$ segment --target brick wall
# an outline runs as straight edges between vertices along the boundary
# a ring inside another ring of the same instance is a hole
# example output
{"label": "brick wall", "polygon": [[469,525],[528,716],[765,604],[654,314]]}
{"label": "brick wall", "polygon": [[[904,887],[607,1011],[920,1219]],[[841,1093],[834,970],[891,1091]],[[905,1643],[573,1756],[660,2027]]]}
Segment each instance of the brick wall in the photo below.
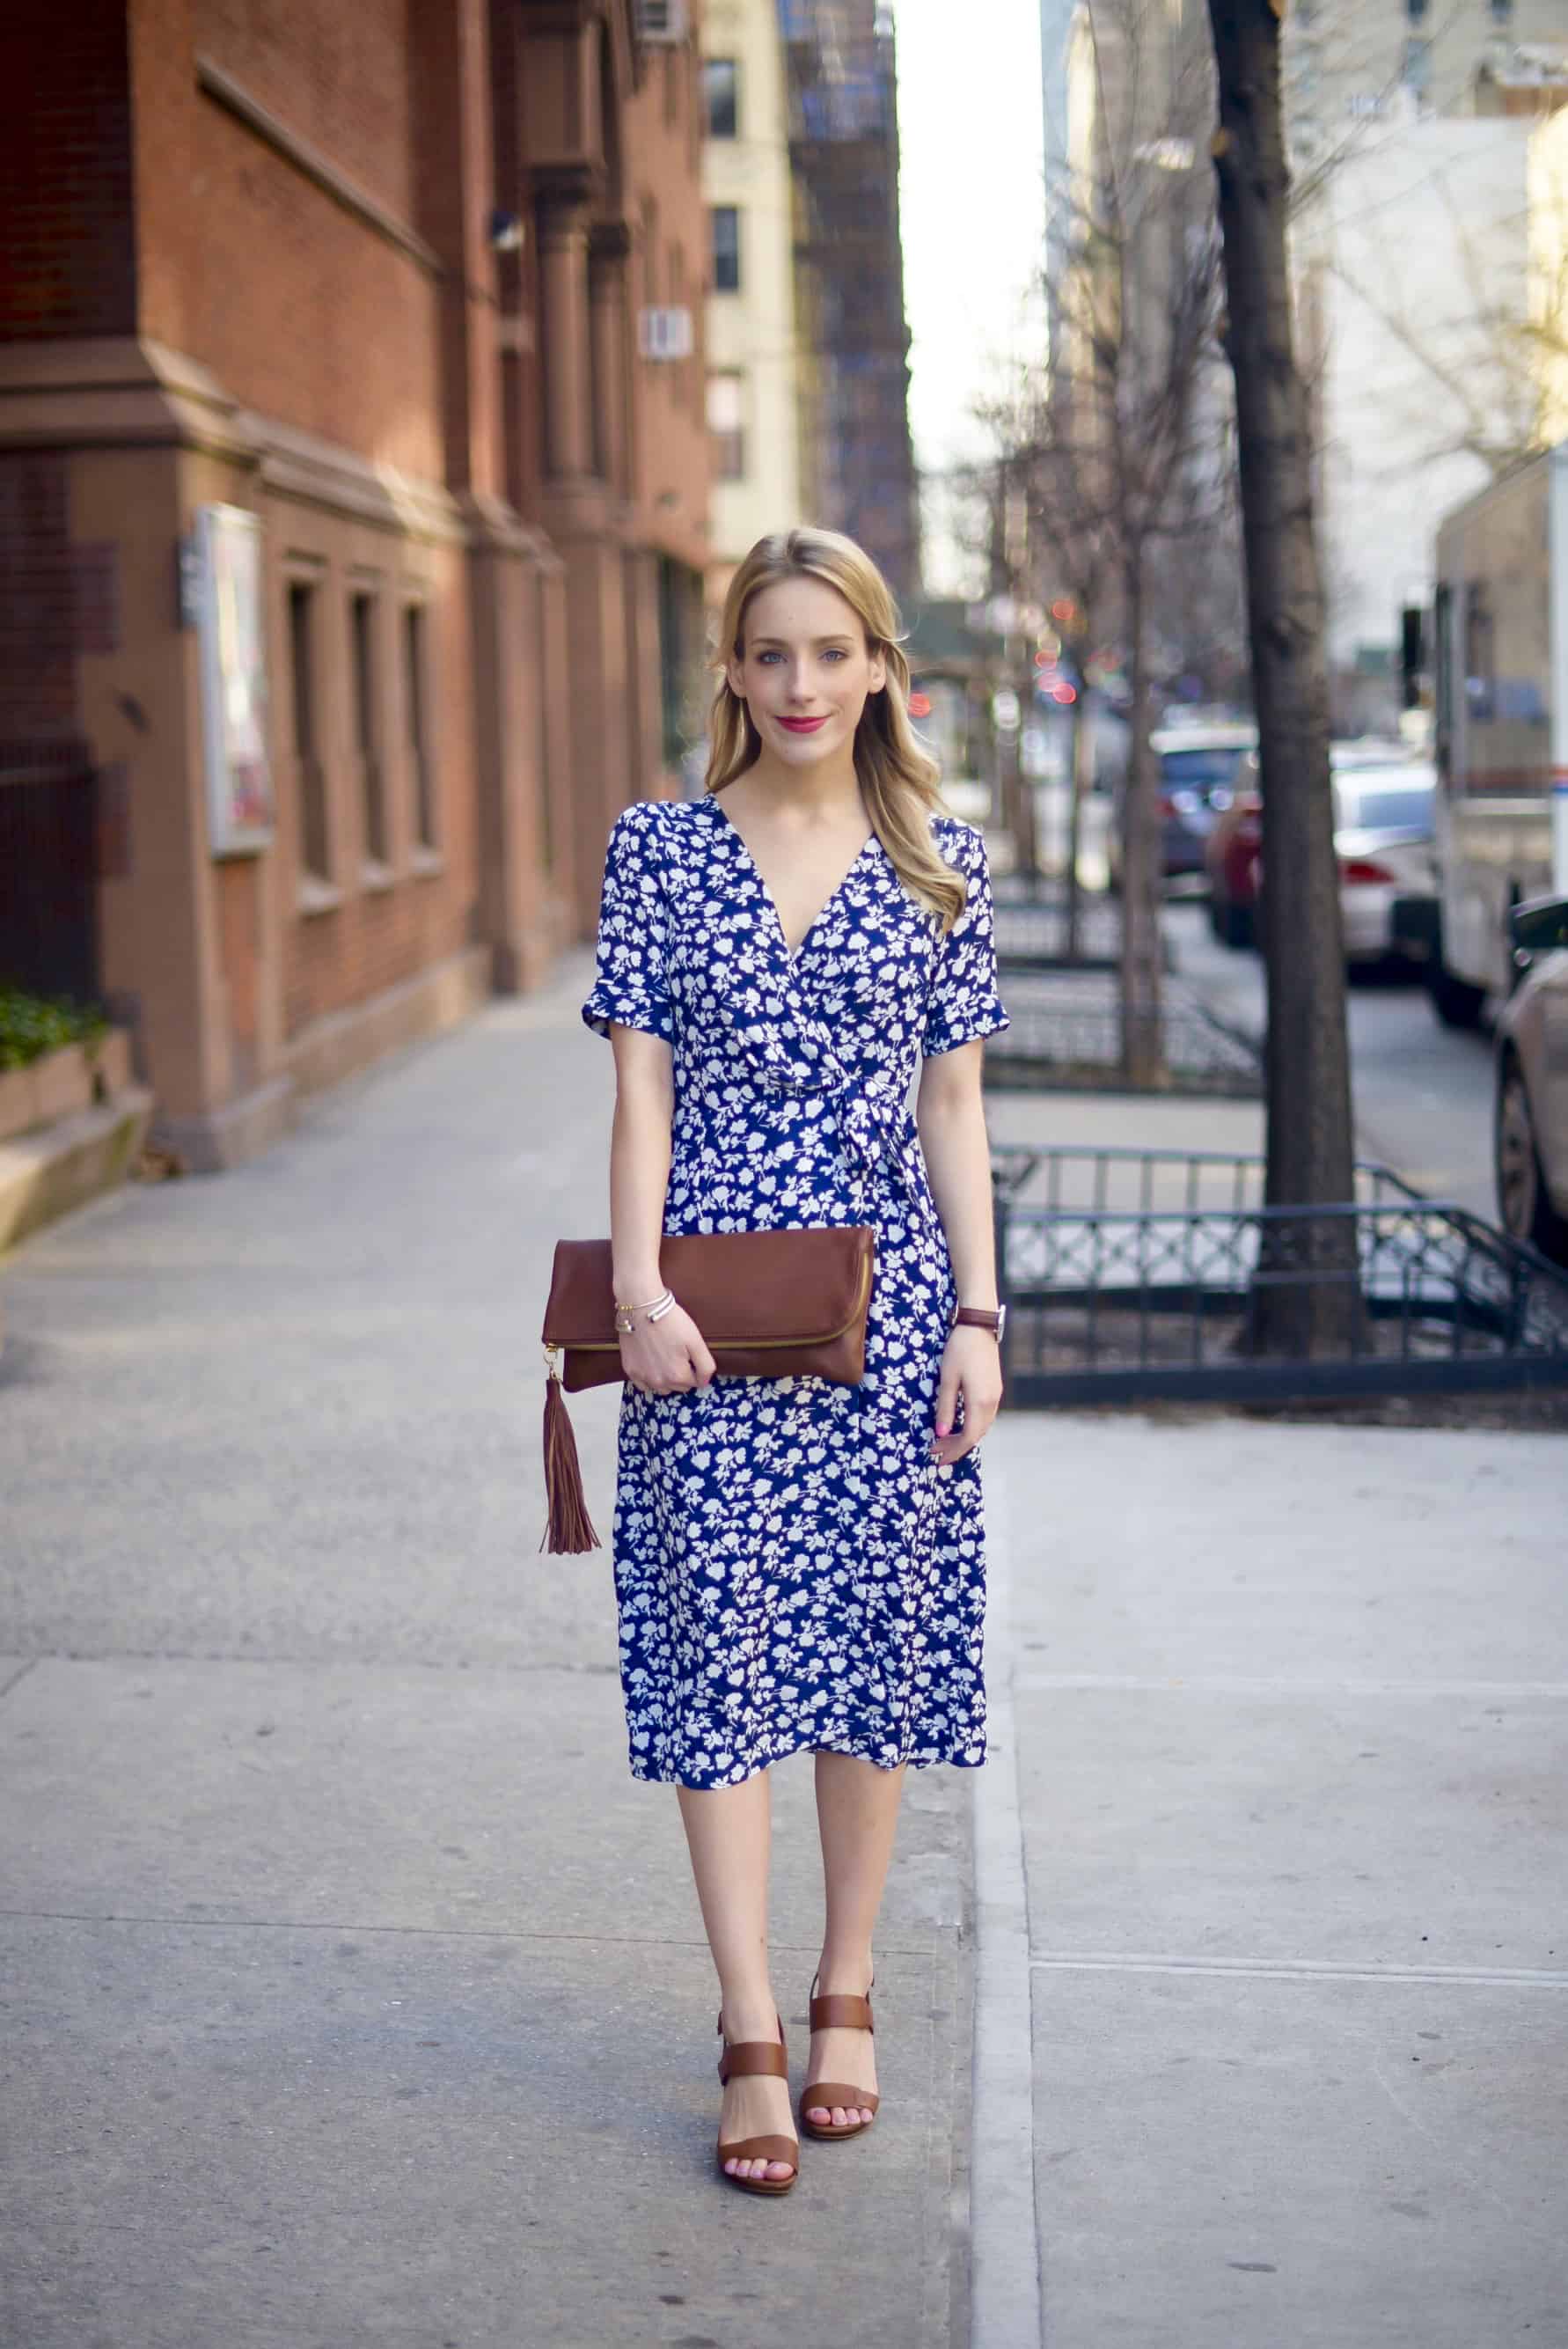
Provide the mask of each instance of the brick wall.
{"label": "brick wall", "polygon": [[700,179],[701,96],[700,62],[695,37],[680,47],[650,48],[643,85],[627,107],[624,134],[629,205],[636,233],[632,285],[634,305],[686,305],[694,315],[695,346],[691,357],[676,363],[637,359],[637,490],[640,535],[681,564],[701,572],[711,556],[707,535],[708,481],[704,322],[709,265],[707,222]]}
{"label": "brick wall", "polygon": [[343,171],[407,221],[414,217],[416,121],[420,101],[410,44],[410,0],[193,0],[191,26],[194,47],[226,69],[302,137],[327,152]]}
{"label": "brick wall", "polygon": [[245,406],[423,478],[441,477],[438,285],[428,268],[306,175],[198,84],[197,59],[209,58],[280,123],[412,229],[415,171],[407,10],[380,0],[345,8],[329,0],[136,0],[137,212],[141,332],[199,357]]}

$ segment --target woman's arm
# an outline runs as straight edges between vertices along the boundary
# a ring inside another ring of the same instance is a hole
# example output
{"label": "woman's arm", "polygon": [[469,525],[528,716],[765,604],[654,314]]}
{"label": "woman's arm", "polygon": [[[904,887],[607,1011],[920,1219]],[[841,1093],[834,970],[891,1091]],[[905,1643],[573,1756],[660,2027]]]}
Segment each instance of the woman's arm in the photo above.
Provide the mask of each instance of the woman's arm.
{"label": "woman's arm", "polygon": [[[984,1045],[978,1040],[924,1060],[919,1082],[916,1119],[933,1194],[949,1247],[959,1303],[995,1310],[997,1299],[990,1155],[980,1089]],[[966,1326],[952,1330],[944,1351],[936,1404],[934,1454],[940,1464],[955,1461],[976,1445],[996,1415],[1003,1390],[999,1344],[990,1330]],[[962,1395],[965,1424],[955,1431],[956,1404]]]}
{"label": "woman's arm", "polygon": [[[616,1072],[616,1095],[611,1142],[610,1194],[614,1297],[625,1306],[652,1302],[663,1289],[658,1256],[672,1155],[673,1062],[670,1047],[660,1038],[616,1022],[610,1030]],[[622,1367],[629,1381],[657,1394],[707,1385],[714,1374],[714,1361],[695,1323],[679,1305],[654,1325],[641,1319],[621,1340]]]}

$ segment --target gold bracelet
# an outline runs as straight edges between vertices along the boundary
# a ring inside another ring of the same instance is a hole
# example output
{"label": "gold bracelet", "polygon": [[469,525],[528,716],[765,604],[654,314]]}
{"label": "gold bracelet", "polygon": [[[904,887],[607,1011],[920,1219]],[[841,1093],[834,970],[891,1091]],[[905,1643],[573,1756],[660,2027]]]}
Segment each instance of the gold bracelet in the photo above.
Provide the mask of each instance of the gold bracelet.
{"label": "gold bracelet", "polygon": [[614,1324],[619,1334],[630,1334],[634,1330],[636,1316],[641,1315],[653,1321],[662,1318],[675,1304],[673,1294],[666,1288],[645,1305],[626,1306],[615,1301]]}

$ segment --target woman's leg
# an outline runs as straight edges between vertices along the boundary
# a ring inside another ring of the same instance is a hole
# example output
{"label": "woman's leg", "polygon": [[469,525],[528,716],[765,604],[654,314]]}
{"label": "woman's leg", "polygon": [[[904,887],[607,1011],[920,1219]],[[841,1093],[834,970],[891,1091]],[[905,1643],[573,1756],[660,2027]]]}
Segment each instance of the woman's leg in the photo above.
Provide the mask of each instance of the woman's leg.
{"label": "woman's leg", "polygon": [[[731,1786],[710,1790],[679,1787],[678,1795],[703,1920],[718,1977],[725,2036],[732,2043],[777,2040],[779,2034],[778,2008],[770,1982],[768,1951],[768,1897],[771,1793],[766,1770]],[[782,2079],[751,2076],[733,2080],[726,2087],[720,2124],[720,2141],[736,2141],[760,2135],[794,2135],[788,2085]],[[791,2164],[757,2160],[725,2165],[731,2173],[781,2179],[790,2175]]]}
{"label": "woman's leg", "polygon": [[[872,1976],[872,1940],[893,1844],[903,1779],[903,1766],[890,1770],[854,1757],[820,1750],[815,1756],[817,1808],[824,1868],[825,1923],[818,1988],[822,1994],[865,1995]],[[813,2033],[807,2078],[849,2082],[873,2093],[877,2086],[872,2038],[865,2032],[830,2030]],[[872,2119],[870,2108],[830,2108],[807,2104],[809,2117],[837,2126]]]}

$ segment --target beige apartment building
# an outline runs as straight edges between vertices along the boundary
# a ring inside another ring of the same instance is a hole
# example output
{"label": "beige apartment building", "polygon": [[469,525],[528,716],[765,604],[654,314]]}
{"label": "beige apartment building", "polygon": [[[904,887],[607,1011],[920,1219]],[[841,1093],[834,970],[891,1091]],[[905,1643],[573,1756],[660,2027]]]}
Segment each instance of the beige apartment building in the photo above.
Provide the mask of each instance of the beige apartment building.
{"label": "beige apartment building", "polygon": [[1568,98],[1568,5],[1557,0],[1313,0],[1286,19],[1287,104],[1299,177],[1307,192],[1293,228],[1302,347],[1316,404],[1319,516],[1336,722],[1348,730],[1390,727],[1398,717],[1401,612],[1428,603],[1435,530],[1440,516],[1539,443],[1545,432],[1549,339],[1532,322],[1561,307],[1561,268],[1551,260],[1563,150],[1553,117]]}
{"label": "beige apartment building", "polygon": [[1562,0],[1300,0],[1286,13],[1284,57],[1287,107],[1299,151],[1337,151],[1356,124],[1398,119],[1409,109],[1439,116],[1529,114],[1539,110],[1541,92],[1561,76],[1561,53],[1568,36],[1568,10]]}
{"label": "beige apartment building", "polygon": [[710,607],[717,612],[734,567],[759,535],[800,521],[800,405],[788,92],[776,0],[708,0],[701,29],[706,117],[703,180],[710,232],[709,290],[707,304],[707,394],[711,460],[710,560],[706,579]]}

